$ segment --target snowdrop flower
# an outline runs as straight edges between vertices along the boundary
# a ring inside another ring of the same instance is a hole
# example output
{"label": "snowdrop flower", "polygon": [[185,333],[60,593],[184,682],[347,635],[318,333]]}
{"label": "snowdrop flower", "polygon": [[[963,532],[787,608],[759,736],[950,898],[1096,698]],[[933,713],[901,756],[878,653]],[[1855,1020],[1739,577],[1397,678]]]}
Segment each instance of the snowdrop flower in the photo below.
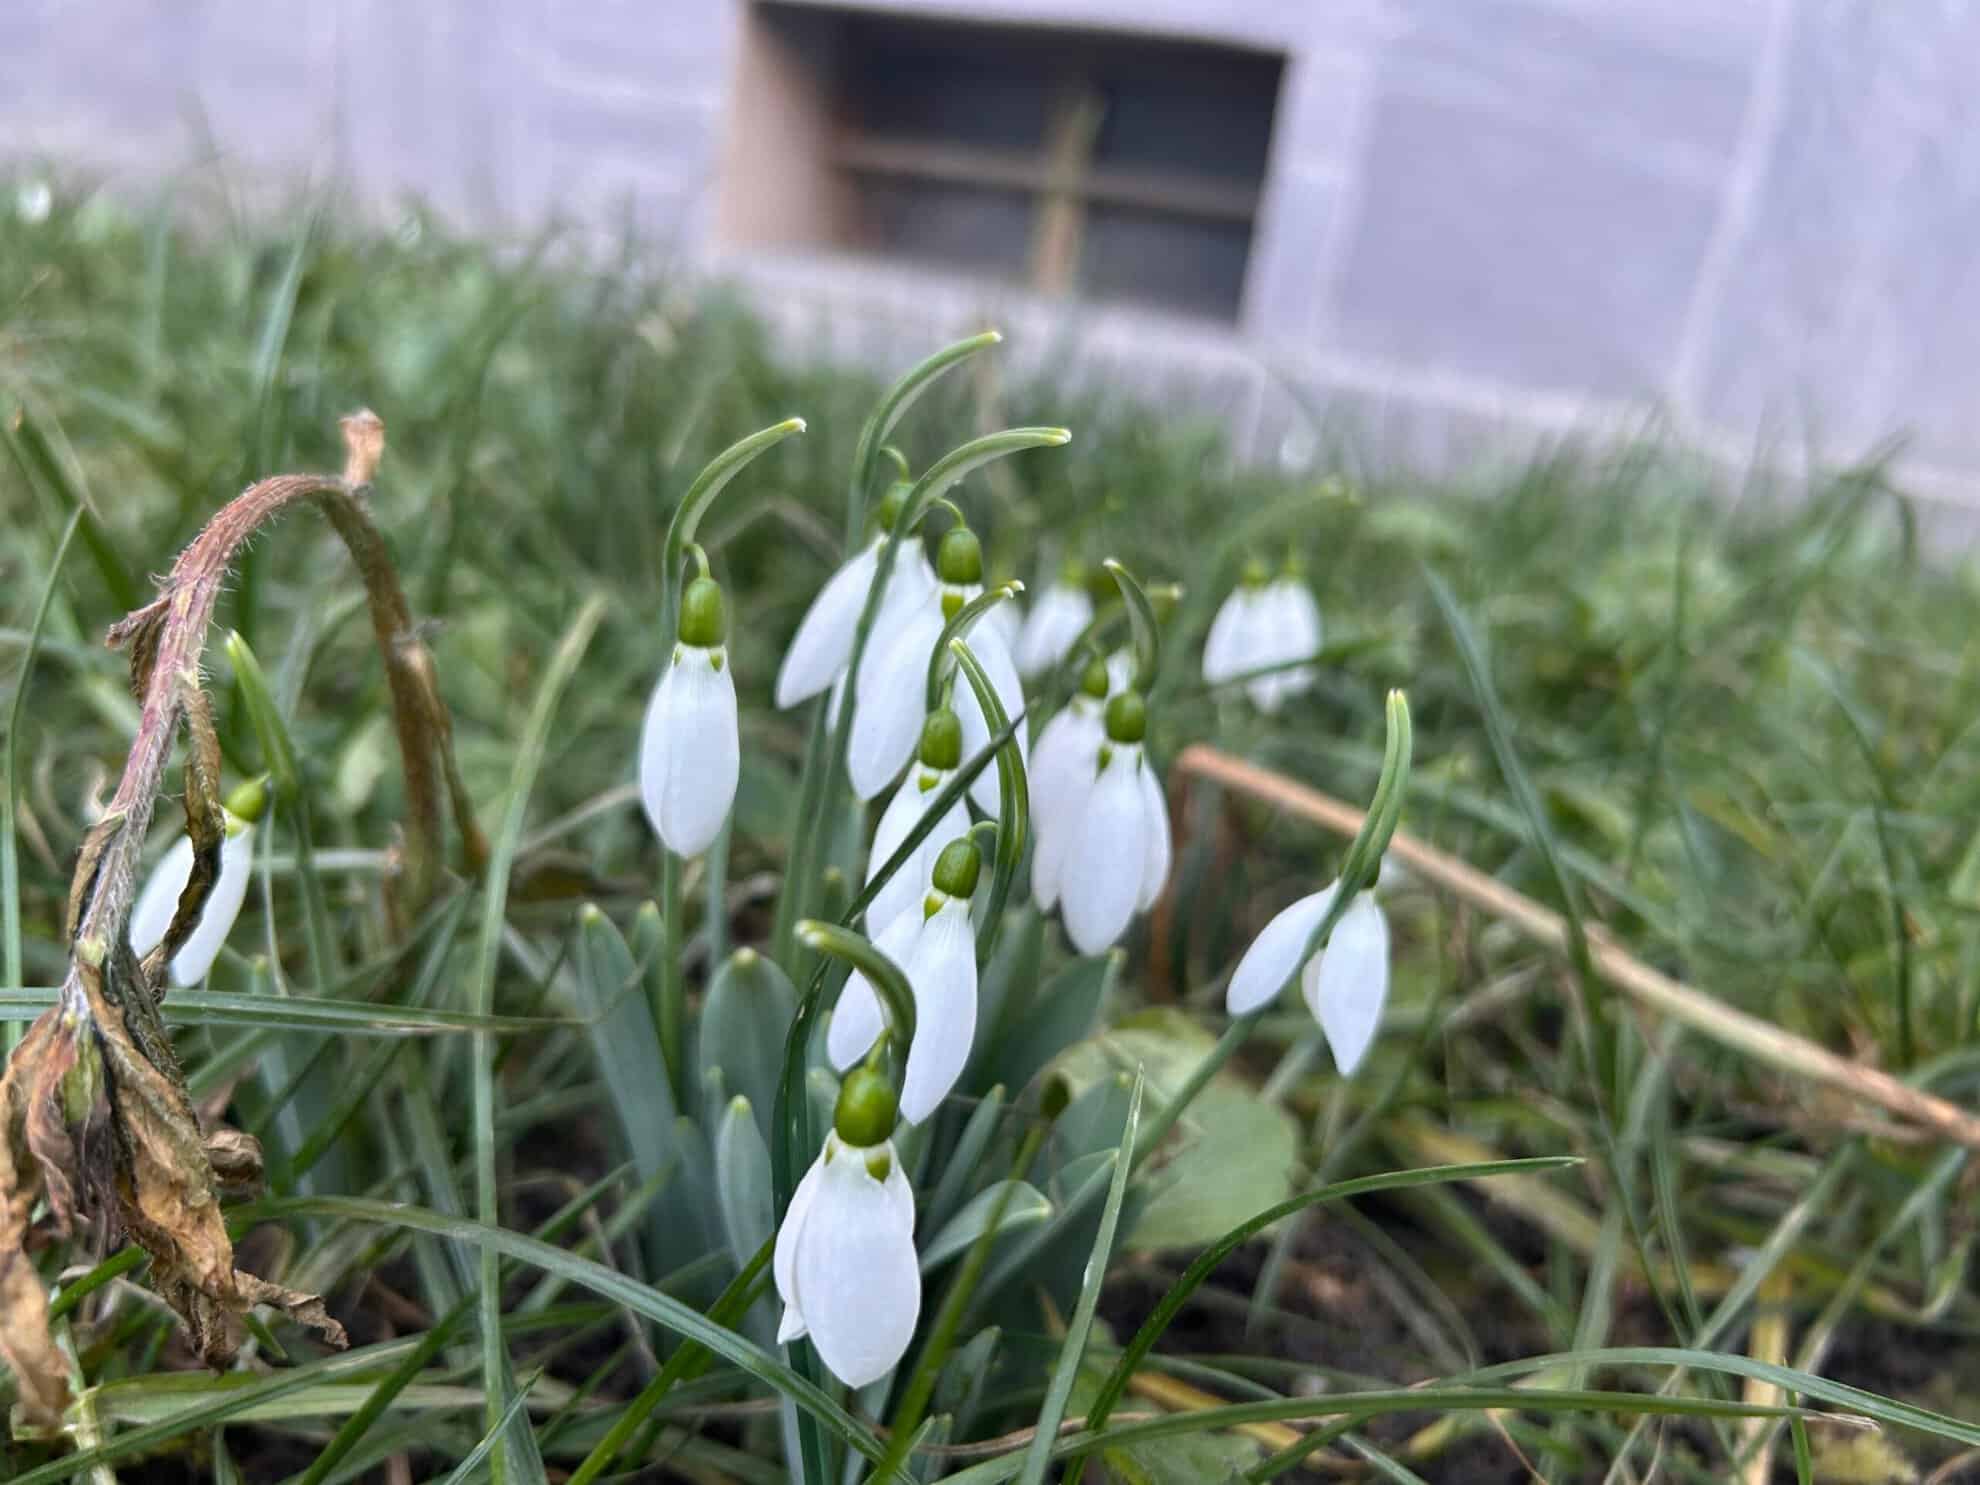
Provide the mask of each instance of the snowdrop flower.
{"label": "snowdrop flower", "polygon": [[1028,678],[1039,677],[1063,662],[1094,616],[1094,605],[1082,581],[1083,575],[1076,564],[1068,564],[1058,579],[1046,587],[1026,618],[1012,652],[1022,675]]}
{"label": "snowdrop flower", "polygon": [[1146,707],[1139,693],[1130,689],[1108,701],[1104,717],[1105,740],[1097,755],[1098,772],[1067,789],[1064,854],[1057,864],[1056,888],[1066,929],[1075,947],[1083,954],[1100,954],[1117,940],[1136,912],[1152,908],[1166,881],[1172,861],[1166,803],[1154,768],[1144,756]]}
{"label": "snowdrop flower", "polygon": [[1041,911],[1050,912],[1058,901],[1058,878],[1070,832],[1074,801],[1082,799],[1097,773],[1099,754],[1106,741],[1103,713],[1110,686],[1108,664],[1096,658],[1087,664],[1078,692],[1045,726],[1034,748],[1028,778],[1035,844],[1031,877],[1033,895]]}
{"label": "snowdrop flower", "polygon": [[[878,574],[880,555],[901,505],[899,491],[893,492],[880,504],[880,531],[876,538],[835,572],[809,605],[779,669],[773,698],[778,709],[787,709],[835,684],[849,666],[860,615]],[[895,555],[873,633],[874,637],[889,632],[898,607],[911,606],[934,590],[934,581],[920,540],[904,535]]]}
{"label": "snowdrop flower", "polygon": [[[944,708],[928,714],[923,725],[915,766],[909,769],[879,820],[868,859],[866,879],[869,883],[919,821],[931,801],[950,780],[961,762],[962,728],[954,711]],[[943,845],[968,831],[969,823],[966,807],[960,797],[929,832],[902,867],[884,884],[867,909],[867,921],[884,931],[895,919],[921,903],[931,883],[934,867]]]}
{"label": "snowdrop flower", "polygon": [[[1216,685],[1258,669],[1308,658],[1322,647],[1322,625],[1318,606],[1307,587],[1290,573],[1269,581],[1262,563],[1249,564],[1240,584],[1218,610],[1206,640],[1202,670],[1207,683]],[[1274,714],[1286,699],[1310,689],[1315,681],[1311,667],[1298,667],[1252,677],[1244,683],[1247,694],[1260,710]]]}
{"label": "snowdrop flower", "polygon": [[[916,1023],[900,1097],[900,1114],[911,1124],[925,1121],[955,1086],[972,1050],[977,1014],[977,971],[970,903],[980,873],[980,853],[966,835],[947,844],[936,859],[931,886],[919,909],[899,914],[874,940],[875,946],[902,969],[914,995]],[[878,996],[862,974],[855,973],[847,982],[827,1030],[827,1053],[834,1067],[842,1071],[866,1056],[885,1026]]]}
{"label": "snowdrop flower", "polygon": [[679,641],[648,705],[640,741],[639,784],[644,811],[667,849],[683,857],[701,853],[714,841],[733,803],[740,766],[736,693],[725,647],[726,615],[722,589],[705,575],[689,583],[681,603]]}
{"label": "snowdrop flower", "polygon": [[[225,831],[217,876],[197,922],[167,967],[172,985],[185,989],[203,982],[243,906],[252,871],[252,845],[255,826],[266,804],[266,786],[259,778],[237,789],[223,807]],[[191,877],[195,856],[190,836],[181,835],[159,861],[137,899],[128,924],[127,939],[134,954],[141,959],[165,940],[180,899]]]}
{"label": "snowdrop flower", "polygon": [[773,1251],[773,1280],[785,1307],[777,1337],[783,1344],[808,1335],[826,1366],[843,1384],[859,1389],[885,1376],[900,1363],[913,1336],[921,1305],[921,1280],[913,1236],[915,1217],[912,1191],[890,1139],[896,1117],[895,1095],[882,1074],[864,1066],[849,1074],[840,1088],[833,1125],[820,1154],[793,1193]]}
{"label": "snowdrop flower", "polygon": [[[900,774],[913,752],[923,713],[925,679],[930,658],[949,619],[982,593],[982,554],[979,539],[965,526],[952,527],[937,547],[937,585],[911,604],[890,607],[871,636],[854,682],[855,707],[847,766],[856,794],[862,799],[873,799]],[[1011,719],[1023,711],[1022,685],[1008,649],[994,629],[980,623],[969,636],[969,644]],[[988,743],[992,735],[972,689],[965,682],[958,685],[955,708],[962,725],[964,755],[974,755]],[[1000,803],[996,770],[984,769],[971,784],[970,797],[985,814],[995,817]],[[1023,731],[1018,734],[1021,755],[1029,757]]]}
{"label": "snowdrop flower", "polygon": [[1341,1073],[1350,1075],[1364,1058],[1379,1025],[1389,987],[1389,934],[1386,919],[1371,890],[1357,893],[1337,922],[1327,944],[1301,965],[1308,941],[1329,910],[1340,886],[1338,881],[1286,907],[1269,922],[1239,962],[1227,989],[1227,1008],[1233,1016],[1248,1015],[1268,1004],[1298,970],[1303,998],[1323,1030]]}

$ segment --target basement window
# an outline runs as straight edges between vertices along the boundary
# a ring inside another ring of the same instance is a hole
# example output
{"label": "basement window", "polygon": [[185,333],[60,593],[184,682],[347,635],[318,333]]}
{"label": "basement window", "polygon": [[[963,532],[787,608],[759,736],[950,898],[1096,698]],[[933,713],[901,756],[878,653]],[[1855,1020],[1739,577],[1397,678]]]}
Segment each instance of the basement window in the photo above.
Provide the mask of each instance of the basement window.
{"label": "basement window", "polygon": [[1052,295],[1141,304],[1231,322],[1237,321],[1264,180],[1283,58],[1228,46],[1071,30],[957,23],[798,3],[753,5],[748,14],[723,186],[722,234],[730,244],[835,249],[970,274]]}

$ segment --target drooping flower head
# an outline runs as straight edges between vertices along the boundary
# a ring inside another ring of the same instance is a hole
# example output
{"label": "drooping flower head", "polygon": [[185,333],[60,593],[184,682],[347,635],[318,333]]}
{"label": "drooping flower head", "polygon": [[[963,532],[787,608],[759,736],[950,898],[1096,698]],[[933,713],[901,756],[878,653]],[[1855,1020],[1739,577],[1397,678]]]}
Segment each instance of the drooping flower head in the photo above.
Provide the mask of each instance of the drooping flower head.
{"label": "drooping flower head", "polygon": [[1082,954],[1101,954],[1121,936],[1136,913],[1153,907],[1166,881],[1172,860],[1168,816],[1161,785],[1144,752],[1146,705],[1138,691],[1128,690],[1108,700],[1104,716],[1104,741],[1097,752],[1097,773],[1071,790],[1077,797],[1067,799],[1068,835],[1056,864],[1056,887],[1066,931]]}
{"label": "drooping flower head", "polygon": [[1389,934],[1387,920],[1371,889],[1357,893],[1337,921],[1326,944],[1306,959],[1307,944],[1326,916],[1341,886],[1337,881],[1287,907],[1269,921],[1237,965],[1227,990],[1227,1008],[1233,1016],[1250,1014],[1270,1003],[1297,970],[1304,999],[1323,1031],[1342,1074],[1351,1074],[1363,1059],[1380,1024],[1389,986]]}
{"label": "drooping flower head", "polygon": [[1087,588],[1088,574],[1081,563],[1067,562],[1056,580],[1045,586],[1026,618],[1013,652],[1020,673],[1027,678],[1042,676],[1064,661],[1093,618],[1095,609]]}
{"label": "drooping flower head", "polygon": [[[775,688],[775,704],[784,710],[833,686],[849,667],[860,616],[878,574],[882,550],[899,514],[906,486],[898,485],[878,504],[878,531],[871,541],[837,570],[810,603],[780,667]],[[904,532],[895,554],[885,592],[875,619],[874,636],[890,631],[893,610],[902,605],[911,606],[935,587],[921,541]],[[875,643],[869,639],[868,655]]]}
{"label": "drooping flower head", "polygon": [[[225,836],[221,848],[219,870],[197,922],[167,966],[170,980],[175,987],[186,988],[203,983],[243,906],[251,875],[254,832],[267,801],[266,781],[255,778],[234,791],[223,805]],[[190,881],[195,861],[192,840],[182,833],[157,864],[136,901],[127,927],[127,942],[140,960],[165,940],[182,895]]]}
{"label": "drooping flower head", "polygon": [[[970,904],[980,876],[981,854],[968,835],[947,842],[934,862],[930,887],[919,906],[898,914],[873,940],[876,947],[903,970],[914,998],[916,1025],[901,1091],[900,1112],[909,1123],[922,1124],[950,1093],[969,1059],[976,1028],[978,979]],[[863,974],[855,972],[847,981],[827,1031],[827,1053],[835,1069],[846,1069],[867,1055],[885,1026],[878,996]]]}
{"label": "drooping flower head", "polygon": [[884,1076],[872,1067],[859,1067],[843,1080],[825,1146],[793,1193],[773,1250],[773,1278],[786,1308],[777,1333],[780,1344],[808,1335],[827,1368],[846,1385],[859,1389],[879,1379],[897,1367],[913,1337],[921,1302],[921,1282],[913,1235],[915,1220],[912,1191],[890,1138],[896,1122],[896,1095]]}
{"label": "drooping flower head", "polygon": [[1103,714],[1111,687],[1110,664],[1095,656],[1085,667],[1078,690],[1044,727],[1034,748],[1028,777],[1035,844],[1031,888],[1040,909],[1049,913],[1058,902],[1060,866],[1071,837],[1075,801],[1081,801],[1099,768],[1099,752],[1106,742]]}
{"label": "drooping flower head", "polygon": [[[847,766],[856,793],[863,799],[873,799],[897,777],[912,755],[923,714],[925,679],[931,656],[948,622],[984,590],[981,542],[967,526],[958,524],[945,533],[937,548],[936,586],[911,604],[890,605],[868,642],[854,684],[855,709]],[[1008,650],[994,628],[979,623],[969,636],[969,644],[1009,717],[1016,718],[1023,710],[1022,685]],[[971,688],[959,686],[954,708],[962,725],[963,753],[971,756],[988,744],[992,734]],[[1000,803],[995,772],[985,769],[971,785],[970,796],[982,812],[995,817]],[[1029,756],[1023,732],[1018,732],[1021,754]]]}
{"label": "drooping flower head", "polygon": [[733,804],[739,772],[740,753],[736,695],[725,646],[727,623],[723,592],[712,579],[701,575],[688,584],[681,603],[678,642],[647,707],[640,743],[639,784],[645,813],[667,849],[683,857],[701,853],[715,840]]}
{"label": "drooping flower head", "polygon": [[[955,712],[945,707],[925,715],[915,763],[908,770],[879,819],[868,859],[866,878],[869,883],[904,840],[961,764],[963,730]],[[882,886],[867,910],[867,921],[883,931],[897,916],[918,906],[931,885],[933,868],[943,846],[965,832],[969,824],[966,806],[959,798],[925,837],[906,863]]]}
{"label": "drooping flower head", "polygon": [[[1248,675],[1243,687],[1255,706],[1268,713],[1276,712],[1286,699],[1310,689],[1314,682],[1313,668],[1292,663],[1316,655],[1322,644],[1322,623],[1317,603],[1293,567],[1273,579],[1264,564],[1253,559],[1247,566],[1240,583],[1219,609],[1205,642],[1203,672],[1206,682],[1216,685]],[[1249,674],[1273,666],[1290,667],[1261,675]]]}

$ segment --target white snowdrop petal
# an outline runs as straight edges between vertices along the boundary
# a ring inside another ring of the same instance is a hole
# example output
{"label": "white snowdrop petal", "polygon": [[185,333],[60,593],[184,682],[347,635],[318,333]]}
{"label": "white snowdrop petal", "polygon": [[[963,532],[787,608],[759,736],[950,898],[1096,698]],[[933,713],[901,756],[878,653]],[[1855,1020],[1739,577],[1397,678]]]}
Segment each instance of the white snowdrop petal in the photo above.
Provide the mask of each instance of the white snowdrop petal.
{"label": "white snowdrop petal", "polygon": [[873,799],[897,777],[914,752],[924,714],[927,661],[943,626],[939,608],[925,602],[884,629],[877,626],[854,682],[855,709],[848,758],[848,771],[857,795],[863,800]]}
{"label": "white snowdrop petal", "polygon": [[[246,824],[223,841],[218,875],[197,922],[168,967],[172,983],[182,989],[197,985],[206,978],[243,906],[252,873],[252,843],[254,827]],[[190,843],[188,839],[188,862],[190,866]]]}
{"label": "white snowdrop petal", "polygon": [[1083,590],[1063,583],[1054,583],[1047,588],[1028,616],[1013,648],[1013,657],[1024,676],[1035,677],[1060,664],[1093,616],[1092,602]]}
{"label": "white snowdrop petal", "polygon": [[[967,808],[959,798],[923,839],[906,863],[884,883],[868,908],[868,922],[886,924],[921,901],[929,888],[935,860],[944,846],[968,830]],[[882,815],[868,859],[866,879],[869,883],[905,839],[952,775],[945,771],[925,769],[918,763],[910,767]]]}
{"label": "white snowdrop petal", "polygon": [[1364,892],[1355,898],[1336,925],[1328,945],[1301,978],[1309,1005],[1325,1034],[1341,1074],[1351,1074],[1361,1062],[1378,1030],[1387,996],[1389,973],[1389,938],[1385,916],[1373,897]]}
{"label": "white snowdrop petal", "polygon": [[[827,1027],[827,1057],[836,1071],[844,1072],[865,1056],[885,1025],[884,1012],[876,991],[862,972],[854,970],[848,978]],[[884,924],[871,941],[884,956],[905,971],[922,928],[919,901]]]}
{"label": "white snowdrop petal", "polygon": [[1324,627],[1319,606],[1310,589],[1304,584],[1287,578],[1283,583],[1281,600],[1283,611],[1282,623],[1291,637],[1292,652],[1297,655],[1312,655],[1322,648],[1324,641]]}
{"label": "white snowdrop petal", "polygon": [[1242,652],[1248,629],[1248,591],[1241,587],[1232,592],[1219,607],[1206,637],[1203,659],[1203,673],[1206,683],[1216,685],[1247,669]]}
{"label": "white snowdrop petal", "polygon": [[[795,1261],[798,1238],[820,1183],[826,1158],[821,1154],[808,1169],[793,1192],[773,1249],[773,1279],[778,1293],[785,1303],[785,1310],[779,1324],[778,1341],[784,1344],[805,1334],[805,1322],[795,1300]],[[835,1137],[828,1135],[828,1148]]]}
{"label": "white snowdrop petal", "polygon": [[667,848],[684,857],[704,852],[719,833],[733,803],[739,771],[740,750],[734,680],[724,650],[681,646],[650,703],[642,732],[640,782],[642,800],[651,823]]}
{"label": "white snowdrop petal", "polygon": [[829,730],[836,731],[850,679],[850,672],[843,670],[832,680],[826,707],[826,725]]}
{"label": "white snowdrop petal", "polygon": [[190,879],[194,854],[190,838],[181,834],[158,861],[142,890],[128,922],[127,939],[134,954],[141,959],[164,940],[180,897]]}
{"label": "white snowdrop petal", "polygon": [[1152,908],[1161,895],[1171,870],[1172,852],[1169,818],[1161,780],[1152,762],[1144,756],[1137,777],[1142,810],[1145,818],[1145,847],[1137,909],[1144,912]]}
{"label": "white snowdrop petal", "polygon": [[1070,836],[1058,880],[1064,924],[1073,944],[1083,954],[1099,954],[1114,944],[1133,918],[1146,858],[1146,819],[1138,780],[1139,746],[1115,745],[1113,755],[1088,794]]}
{"label": "white snowdrop petal", "polygon": [[917,1022],[900,1096],[900,1117],[913,1124],[924,1123],[954,1087],[972,1051],[977,1011],[977,979],[974,932],[966,899],[948,899],[924,924],[905,967],[915,997]]}
{"label": "white snowdrop petal", "polygon": [[841,566],[816,595],[804,615],[781,664],[775,686],[775,705],[782,710],[823,691],[849,663],[858,619],[876,575],[879,545],[876,541]]}
{"label": "white snowdrop petal", "polygon": [[1249,1014],[1270,1003],[1299,967],[1307,944],[1329,907],[1339,884],[1335,883],[1288,906],[1272,918],[1243,955],[1227,987],[1226,1008],[1233,1016]]}
{"label": "white snowdrop petal", "polygon": [[[1025,706],[1021,681],[1002,639],[979,624],[968,640],[1009,720],[1022,718]],[[961,723],[964,759],[968,760],[988,744],[992,735],[973,688],[965,678],[957,677],[955,709]],[[968,789],[971,800],[988,818],[997,819],[1000,801],[998,768],[994,763],[978,774]],[[1016,734],[1021,759],[1028,767],[1029,753],[1026,730],[1020,727]]]}
{"label": "white snowdrop petal", "polygon": [[1108,679],[1108,694],[1109,698],[1128,689],[1134,677],[1135,667],[1135,657],[1127,648],[1116,650],[1106,658],[1105,667]]}
{"label": "white snowdrop petal", "polygon": [[1089,727],[1082,723],[1054,760],[1048,794],[1034,793],[1031,806],[1032,822],[1036,839],[1033,853],[1032,893],[1041,911],[1048,912],[1058,903],[1065,860],[1087,798],[1097,781],[1097,755],[1104,738],[1104,726],[1094,716]]}
{"label": "white snowdrop petal", "polygon": [[[867,1152],[842,1146],[826,1163],[819,1190],[797,1241],[793,1274],[799,1304],[812,1341],[828,1369],[846,1385],[857,1388],[874,1382],[898,1365],[912,1339],[920,1308],[921,1286],[911,1220],[902,1222],[899,1201],[866,1169]],[[890,1144],[881,1148],[893,1164],[899,1164]]]}
{"label": "white snowdrop petal", "polygon": [[981,624],[994,632],[1007,651],[1014,652],[1018,645],[1025,621],[1025,615],[1021,601],[1012,596],[996,603],[982,619]]}

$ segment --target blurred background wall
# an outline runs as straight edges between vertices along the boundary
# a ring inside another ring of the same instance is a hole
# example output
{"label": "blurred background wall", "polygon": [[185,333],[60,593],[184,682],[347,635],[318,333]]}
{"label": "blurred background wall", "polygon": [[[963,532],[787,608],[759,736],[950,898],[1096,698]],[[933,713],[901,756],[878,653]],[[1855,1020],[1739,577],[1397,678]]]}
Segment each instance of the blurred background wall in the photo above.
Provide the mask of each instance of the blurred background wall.
{"label": "blurred background wall", "polygon": [[10,0],[0,8],[0,145],[22,171],[87,169],[128,195],[167,191],[188,168],[278,187],[337,182],[385,222],[417,196],[463,227],[521,236],[555,219],[607,236],[630,223],[685,266],[738,279],[788,335],[897,365],[936,336],[994,316],[1029,353],[1222,411],[1249,455],[1304,458],[1317,434],[1302,405],[1375,451],[1443,465],[1568,430],[1669,429],[1728,459],[1853,458],[1902,431],[1906,482],[1920,493],[1980,506],[1980,5],[1950,0],[911,0],[859,5],[708,0],[313,0]]}

